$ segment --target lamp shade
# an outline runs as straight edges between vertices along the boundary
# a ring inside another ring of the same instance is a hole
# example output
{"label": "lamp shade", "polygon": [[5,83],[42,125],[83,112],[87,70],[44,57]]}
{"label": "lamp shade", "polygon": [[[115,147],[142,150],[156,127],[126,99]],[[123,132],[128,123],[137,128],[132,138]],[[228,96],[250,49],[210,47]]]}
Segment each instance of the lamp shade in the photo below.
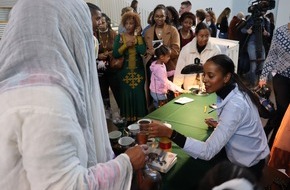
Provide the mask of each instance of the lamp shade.
{"label": "lamp shade", "polygon": [[181,70],[181,74],[192,74],[203,73],[203,65],[201,64],[191,64],[186,66]]}

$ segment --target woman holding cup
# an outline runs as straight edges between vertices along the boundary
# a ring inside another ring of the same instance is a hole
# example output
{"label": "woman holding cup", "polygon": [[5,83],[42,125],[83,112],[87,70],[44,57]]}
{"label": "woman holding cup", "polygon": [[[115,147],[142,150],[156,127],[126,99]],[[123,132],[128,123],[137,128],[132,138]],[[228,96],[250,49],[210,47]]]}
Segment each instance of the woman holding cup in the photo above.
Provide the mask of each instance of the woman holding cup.
{"label": "woman holding cup", "polygon": [[[207,93],[216,93],[217,97],[217,104],[218,120],[216,128],[205,142],[194,139],[183,135],[163,125],[154,122],[149,125],[149,137],[168,137],[185,151],[192,157],[207,160],[212,159],[224,147],[227,154],[225,158],[229,160],[233,163],[242,166],[247,167],[259,178],[261,177],[265,162],[265,158],[269,155],[269,148],[267,144],[267,141],[257,108],[260,104],[258,99],[254,95],[242,82],[234,71],[234,63],[229,57],[223,54],[220,54],[209,58],[204,65],[203,81]],[[207,120],[204,122],[208,125],[212,125],[211,120]]]}

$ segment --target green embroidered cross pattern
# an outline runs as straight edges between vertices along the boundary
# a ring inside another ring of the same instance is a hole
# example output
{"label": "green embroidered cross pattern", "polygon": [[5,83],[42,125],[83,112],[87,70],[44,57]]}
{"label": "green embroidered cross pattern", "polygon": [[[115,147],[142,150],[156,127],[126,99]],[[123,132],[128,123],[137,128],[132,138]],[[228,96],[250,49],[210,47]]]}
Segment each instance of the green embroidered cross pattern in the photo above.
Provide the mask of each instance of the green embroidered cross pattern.
{"label": "green embroidered cross pattern", "polygon": [[132,88],[134,89],[143,79],[143,78],[144,77],[139,74],[133,71],[132,73],[132,71],[128,73],[123,80],[126,84],[127,84]]}

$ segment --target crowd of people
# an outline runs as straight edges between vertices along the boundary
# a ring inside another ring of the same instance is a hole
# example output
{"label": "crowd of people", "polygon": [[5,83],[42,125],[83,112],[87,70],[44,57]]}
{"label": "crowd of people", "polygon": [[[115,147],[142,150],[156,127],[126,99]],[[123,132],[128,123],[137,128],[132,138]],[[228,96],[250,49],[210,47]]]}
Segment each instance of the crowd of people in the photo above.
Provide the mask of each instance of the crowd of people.
{"label": "crowd of people", "polygon": [[[256,36],[257,32],[253,16],[248,15],[246,21],[244,13],[240,12],[230,20],[231,9],[227,6],[217,17],[213,9],[197,9],[193,13],[191,1],[183,1],[180,5],[180,9],[176,10],[173,6],[157,5],[150,13],[148,17],[148,25],[141,30],[141,34],[146,48],[146,52],[139,54],[142,58],[145,69],[143,79],[145,83],[145,96],[142,96],[146,103],[146,112],[142,112],[143,115],[129,109],[127,105],[116,96],[116,89],[113,93],[120,111],[120,116],[129,121],[128,124],[136,121],[137,119],[154,110],[152,97],[150,95],[150,83],[151,77],[150,64],[156,59],[155,50],[162,44],[168,46],[171,51],[170,59],[165,66],[168,72],[175,71],[174,75],[170,75],[169,80],[186,90],[191,89],[193,84],[189,86],[180,82],[180,78],[190,78],[190,81],[194,76],[186,76],[179,74],[184,64],[184,60],[188,64],[195,63],[195,58],[198,58],[202,64],[209,58],[214,55],[221,53],[216,46],[211,44],[210,37],[234,40],[239,41],[239,55],[237,72],[249,88],[254,89],[258,84],[264,61],[268,52],[273,34],[274,23],[273,13],[268,13],[266,17],[264,12],[262,13],[263,19],[261,26],[263,30],[262,33],[262,39],[260,51],[257,51]],[[121,18],[125,13],[132,12],[136,13],[136,16],[143,17],[137,11],[138,1],[131,2],[131,6],[122,8]],[[127,31],[122,22],[119,23],[118,35]],[[106,102],[106,111],[108,117],[112,116],[109,102]],[[198,35],[201,27],[208,28],[209,33]],[[167,98],[170,100],[174,97],[174,92],[169,90]],[[195,49],[192,56],[185,55],[192,51],[192,47]],[[200,75],[197,75],[197,80],[189,82],[196,84]],[[108,101],[107,90],[103,96]],[[114,71],[116,76],[119,71]],[[116,42],[112,45],[117,46]],[[104,40],[102,37],[99,41]],[[137,36],[135,31],[134,35]],[[108,62],[107,66],[109,70]]]}
{"label": "crowd of people", "polygon": [[[275,28],[273,13],[261,12],[261,24],[257,26],[254,14],[245,16],[242,11],[230,18],[231,10],[228,6],[217,17],[213,9],[198,9],[194,12],[190,1],[183,1],[178,12],[174,7],[161,4],[157,5],[151,12],[148,18],[148,26],[141,32],[146,52],[140,55],[144,60],[134,59],[141,61],[145,70],[141,78],[130,75],[132,80],[138,79],[140,81],[144,80],[145,87],[143,92],[145,96],[140,96],[142,104],[147,106],[143,116],[138,113],[137,109],[132,109],[136,112],[130,112],[133,107],[134,103],[127,104],[121,101],[120,107],[121,111],[120,116],[125,117],[131,123],[144,116],[181,93],[201,85],[202,90],[209,91],[209,86],[216,86],[211,93],[216,92],[221,101],[233,94],[240,94],[243,100],[234,98],[230,101],[244,102],[244,105],[237,104],[241,117],[231,115],[234,106],[230,105],[229,114],[223,108],[219,115],[218,122],[209,120],[205,122],[218,128],[205,143],[188,140],[184,137],[181,144],[179,137],[176,143],[185,149],[191,156],[209,160],[220,151],[222,147],[226,147],[227,157],[232,163],[248,167],[259,177],[279,126],[289,103],[289,99],[281,94],[282,88],[277,82],[281,71],[272,65],[283,64],[282,84],[289,84],[289,63],[274,64],[270,57],[273,56],[274,45],[271,46],[272,38],[275,38],[274,28]],[[266,136],[259,115],[256,109],[260,104],[252,93],[254,87],[265,85],[267,78],[273,71],[278,72],[275,76],[273,85],[277,106],[277,113],[268,122],[265,128]],[[210,37],[240,41],[237,74],[233,72],[231,62],[228,57],[220,56],[221,52],[218,46],[212,43]],[[202,75],[198,73],[181,74],[181,70],[192,63],[204,65],[204,71],[207,65],[215,65],[216,70],[207,76],[206,71]],[[167,129],[153,123],[151,137],[158,137],[164,135],[172,138],[182,136],[178,132]],[[249,154],[249,145],[235,147],[237,140],[255,142],[255,147],[250,148],[258,151],[250,153],[253,157],[240,160],[239,150],[247,151],[244,154]],[[219,130],[226,131],[222,128],[229,128],[237,122],[235,130],[227,136],[223,135],[225,139],[221,144],[213,139],[220,138]],[[224,85],[219,88],[216,81],[211,85],[211,81],[215,75],[220,75]],[[242,107],[251,107],[254,114],[248,115],[241,110]],[[120,56],[123,49],[118,45],[121,40],[117,38],[114,43]],[[133,94],[134,89],[130,86],[125,93]],[[139,33],[135,33],[135,46],[139,44],[136,39],[139,38]],[[269,145],[267,140],[270,136],[269,131],[273,131]],[[289,87],[283,86],[285,93],[289,93]],[[280,53],[289,57],[289,50]],[[130,68],[125,63],[123,68],[129,72]],[[225,77],[230,74],[229,81],[225,83]],[[255,130],[255,134],[250,131],[246,126]],[[193,148],[200,145],[199,152]],[[240,133],[244,133],[244,138],[240,138]],[[234,144],[228,139],[235,139]],[[267,57],[267,65],[263,66]],[[126,81],[124,76],[120,81]],[[122,18],[130,13],[125,13]],[[141,14],[135,15],[142,18]],[[135,96],[129,96],[132,100]],[[261,40],[260,45],[256,42]],[[127,49],[131,46],[126,44]],[[258,134],[260,139],[255,138]],[[227,63],[228,65],[222,64],[221,62]],[[124,86],[120,91],[125,90]],[[162,132],[164,129],[168,133]],[[261,31],[257,30],[260,26]]]}
{"label": "crowd of people", "polygon": [[[120,117],[125,119],[128,125],[135,122],[180,94],[188,91],[197,85],[208,93],[217,93],[217,120],[207,119],[205,123],[216,128],[206,141],[202,142],[186,136],[159,123],[150,123],[149,137],[168,137],[192,157],[208,160],[225,150],[224,159],[240,167],[247,167],[256,180],[260,178],[271,147],[284,115],[290,102],[290,24],[281,26],[275,31],[273,14],[262,13],[261,33],[258,32],[253,16],[246,18],[241,11],[229,21],[231,9],[227,6],[217,18],[213,10],[198,9],[193,13],[190,1],[183,1],[178,12],[173,6],[157,5],[148,17],[148,26],[143,29],[138,11],[138,0],[133,0],[130,7],[123,7],[121,14],[121,21],[117,32],[111,28],[111,20],[97,5],[79,0],[40,0],[36,2],[31,0],[23,0],[17,2],[13,9],[0,45],[0,110],[1,150],[6,152],[0,156],[0,186],[9,189],[46,189],[50,188],[67,189],[130,189],[133,172],[143,168],[145,164],[147,146],[136,146],[128,149],[122,154],[115,156],[110,145],[106,120],[112,118],[109,90],[111,89],[118,106]],[[277,110],[274,116],[270,118],[264,130],[258,110],[260,103],[251,88],[267,84],[272,78]],[[228,56],[221,54],[219,47],[211,42],[211,37],[236,40],[240,42],[238,73],[235,73],[234,63]],[[198,73],[180,74],[183,67],[194,64],[203,65],[203,74]],[[119,70],[110,66],[113,59],[123,58]],[[269,146],[266,138],[273,130]],[[260,45],[256,43],[257,39],[263,39]],[[29,12],[27,17],[21,16]],[[253,183],[252,178],[247,181]]]}

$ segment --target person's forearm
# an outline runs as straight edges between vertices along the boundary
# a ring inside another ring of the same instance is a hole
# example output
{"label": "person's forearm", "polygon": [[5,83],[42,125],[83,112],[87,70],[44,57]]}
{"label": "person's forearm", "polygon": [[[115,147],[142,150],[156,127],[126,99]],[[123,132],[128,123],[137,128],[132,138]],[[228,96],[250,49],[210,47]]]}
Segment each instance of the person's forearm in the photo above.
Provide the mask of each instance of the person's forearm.
{"label": "person's forearm", "polygon": [[85,178],[85,180],[90,188],[91,189],[113,189],[118,188],[125,189],[130,187],[130,184],[132,177],[133,170],[130,161],[129,157],[125,154],[122,154],[115,158],[115,159],[103,164],[97,164],[97,165],[90,168],[88,173]]}

